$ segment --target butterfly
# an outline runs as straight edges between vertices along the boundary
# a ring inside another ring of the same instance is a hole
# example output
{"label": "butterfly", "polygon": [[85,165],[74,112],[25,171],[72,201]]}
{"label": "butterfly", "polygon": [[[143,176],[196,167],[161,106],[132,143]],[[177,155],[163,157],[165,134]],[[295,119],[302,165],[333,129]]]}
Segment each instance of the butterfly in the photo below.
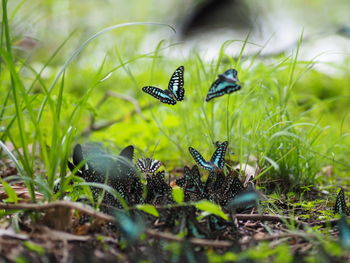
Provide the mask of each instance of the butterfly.
{"label": "butterfly", "polygon": [[184,169],[184,173],[183,177],[176,179],[176,185],[180,186],[184,191],[185,195],[185,201],[196,201],[200,200],[204,198],[204,186],[201,180],[201,178],[197,165],[193,165],[192,171],[189,167],[185,166]]}
{"label": "butterfly", "polygon": [[221,189],[219,192],[221,193],[220,199],[220,203],[223,207],[224,206],[231,200],[239,194],[245,191],[245,189],[242,183],[237,175],[231,173],[226,176],[226,177]]}
{"label": "butterfly", "polygon": [[199,152],[195,149],[191,147],[189,147],[189,151],[192,156],[197,163],[199,165],[205,169],[208,170],[213,171],[219,169],[223,169],[224,167],[225,161],[224,157],[227,149],[228,143],[226,140],[225,142],[217,144],[217,147],[210,160],[211,161],[206,161]]}
{"label": "butterfly", "polygon": [[348,210],[346,204],[344,192],[345,191],[341,188],[336,198],[336,202],[334,208],[334,214],[346,215],[348,214]]}
{"label": "butterfly", "polygon": [[225,181],[225,175],[223,171],[223,170],[216,169],[209,172],[209,175],[205,183],[205,190],[206,198],[211,201],[218,203],[221,189]]}
{"label": "butterfly", "polygon": [[237,91],[241,89],[241,87],[238,83],[239,81],[237,77],[237,71],[234,69],[230,69],[221,74],[219,74],[218,77],[211,86],[206,96],[206,101],[209,101],[214,98],[217,97]]}
{"label": "butterfly", "polygon": [[171,77],[168,85],[168,89],[164,90],[161,89],[153,86],[146,86],[141,89],[145,92],[156,98],[163,103],[169,104],[171,105],[175,105],[177,101],[182,101],[184,98],[185,91],[183,87],[184,85],[184,76],[183,78],[184,71],[184,67],[180,65],[175,71]]}
{"label": "butterfly", "polygon": [[162,164],[161,162],[157,160],[153,160],[149,158],[139,158],[136,163],[140,170],[145,173],[153,173],[159,169],[159,168]]}
{"label": "butterfly", "polygon": [[[74,147],[73,154],[73,163],[68,162],[68,166],[71,171],[76,171],[76,175],[85,179],[85,181],[91,183],[106,184],[114,189],[119,193],[121,197],[127,201],[128,205],[132,205],[141,202],[142,193],[143,191],[142,184],[139,177],[137,177],[132,162],[134,151],[134,147],[131,145],[123,149],[118,156],[116,156],[106,151],[100,144],[93,143],[82,145],[78,144]],[[110,193],[106,192],[103,199],[102,203],[106,205],[120,207],[120,203]],[[90,186],[94,199],[96,201],[102,193],[101,187]]]}
{"label": "butterfly", "polygon": [[166,183],[165,178],[165,171],[161,171],[151,175],[147,175],[146,179],[147,183],[146,187],[147,191],[147,195],[145,201],[147,203],[149,203],[157,205],[162,205],[170,203],[172,198],[171,197],[171,187]]}

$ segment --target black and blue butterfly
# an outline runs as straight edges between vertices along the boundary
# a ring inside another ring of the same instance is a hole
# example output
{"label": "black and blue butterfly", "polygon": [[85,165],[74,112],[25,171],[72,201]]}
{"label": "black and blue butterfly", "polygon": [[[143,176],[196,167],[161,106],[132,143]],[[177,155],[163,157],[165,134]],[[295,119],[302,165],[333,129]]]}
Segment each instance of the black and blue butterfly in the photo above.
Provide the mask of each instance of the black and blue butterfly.
{"label": "black and blue butterfly", "polygon": [[237,70],[233,69],[228,69],[230,70],[226,70],[223,74],[219,74],[218,77],[211,86],[206,96],[206,101],[209,101],[214,98],[217,97],[237,91],[241,89],[241,86],[237,83],[239,83],[239,81],[237,77]]}
{"label": "black and blue butterfly", "polygon": [[[134,153],[134,147],[131,145],[123,149],[118,156],[111,154],[99,144],[95,143],[90,143],[83,145],[78,144],[74,147],[73,154],[73,163],[68,161],[68,168],[77,175],[83,178],[86,182],[91,183],[106,184],[116,190],[120,195],[126,201],[128,205],[134,205],[140,203],[142,198],[143,187],[140,179],[136,174],[132,161]],[[122,208],[122,204],[112,195],[106,191],[101,204],[103,205]],[[101,187],[95,186],[91,186],[91,190],[95,201],[103,194]],[[110,212],[108,207],[104,212]]]}
{"label": "black and blue butterfly", "polygon": [[341,187],[336,198],[336,202],[334,208],[334,214],[346,215],[350,215],[350,211],[346,204],[344,191]]}
{"label": "black and blue butterfly", "polygon": [[224,168],[225,160],[225,154],[228,146],[228,142],[226,141],[222,143],[217,143],[217,147],[210,160],[211,161],[206,161],[199,152],[195,149],[191,147],[189,147],[189,151],[192,156],[198,165],[199,165],[205,169],[211,171],[220,170]]}
{"label": "black and blue butterfly", "polygon": [[153,173],[157,171],[162,164],[161,162],[157,160],[153,160],[150,158],[139,158],[136,163],[141,172],[146,173]]}
{"label": "black and blue butterfly", "polygon": [[163,103],[174,105],[178,102],[176,101],[182,101],[184,98],[185,91],[183,87],[184,85],[184,67],[180,65],[175,71],[171,77],[168,85],[168,89],[164,90],[153,86],[146,86],[142,88],[143,91],[147,93],[156,98]]}
{"label": "black and blue butterfly", "polygon": [[186,166],[184,168],[184,173],[183,177],[176,179],[176,185],[180,186],[184,191],[185,197],[185,201],[197,201],[202,199],[205,197],[204,188],[203,182],[201,180],[201,176],[198,169],[197,165],[194,165],[192,169]]}
{"label": "black and blue butterfly", "polygon": [[219,192],[220,194],[220,203],[223,207],[224,206],[235,197],[239,194],[245,191],[245,189],[237,174],[235,174],[231,171],[225,178],[225,180]]}

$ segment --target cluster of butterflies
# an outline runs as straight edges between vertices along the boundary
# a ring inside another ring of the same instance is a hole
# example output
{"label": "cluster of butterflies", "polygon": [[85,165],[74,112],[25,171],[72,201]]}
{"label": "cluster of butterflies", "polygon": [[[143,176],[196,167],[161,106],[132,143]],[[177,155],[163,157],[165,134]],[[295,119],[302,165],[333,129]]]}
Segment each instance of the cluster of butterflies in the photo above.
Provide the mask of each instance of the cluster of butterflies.
{"label": "cluster of butterflies", "polygon": [[[248,187],[244,187],[235,171],[229,171],[227,175],[224,173],[225,155],[228,145],[228,141],[216,143],[216,148],[210,160],[206,161],[198,151],[189,146],[189,151],[197,164],[190,168],[185,165],[183,175],[172,181],[166,180],[165,171],[158,171],[162,164],[160,161],[149,158],[141,158],[136,160],[136,168],[133,164],[134,146],[129,146],[123,149],[117,157],[103,149],[101,145],[97,144],[75,145],[73,152],[73,161],[68,163],[69,169],[78,176],[83,178],[90,186],[95,202],[103,196],[100,208],[103,212],[115,215],[122,211],[123,206],[120,200],[108,192],[103,193],[102,188],[97,185],[105,184],[117,191],[129,207],[144,203],[155,205],[159,213],[159,217],[155,218],[149,215],[134,211],[136,217],[142,217],[143,224],[151,224],[161,230],[185,231],[188,237],[211,238],[216,238],[224,234],[237,237],[236,225],[217,216],[213,215],[206,216],[199,222],[197,218],[197,209],[192,205],[172,207],[168,205],[174,204],[172,193],[172,188],[176,185],[182,188],[184,193],[184,201],[189,203],[204,200],[208,200],[221,205],[224,210],[231,211],[244,210],[258,204],[254,203],[239,203],[244,206],[236,206],[232,201],[236,200],[242,196],[246,199],[247,193],[252,192]],[[209,175],[206,180],[202,180],[199,166],[209,171]],[[144,175],[146,183],[142,182],[140,173]],[[87,219],[83,218],[83,223]]]}
{"label": "cluster of butterflies", "polygon": [[[91,183],[106,184],[116,190],[129,206],[132,206],[143,202],[158,205],[166,205],[172,203],[172,184],[165,181],[165,171],[158,171],[162,164],[160,161],[149,158],[141,158],[136,160],[136,166],[141,173],[145,174],[146,184],[146,197],[143,199],[143,185],[133,163],[134,150],[134,146],[129,146],[123,149],[119,156],[114,156],[103,149],[102,145],[96,144],[90,144],[82,145],[78,144],[74,147],[73,154],[73,162],[68,162],[68,167],[77,175],[85,179],[86,182]],[[231,171],[228,175],[224,175],[225,155],[228,146],[228,142],[226,141],[221,143],[217,141],[215,150],[209,162],[203,158],[203,156],[195,149],[189,146],[189,151],[197,164],[191,168],[185,166],[183,177],[176,179],[173,183],[183,188],[185,196],[185,201],[198,201],[204,199],[210,200],[224,206],[237,195],[245,191],[245,188],[237,176]],[[121,208],[120,201],[110,194],[106,192],[101,204]],[[103,193],[99,186],[92,185],[91,188],[95,201]],[[202,167],[210,172],[206,182],[202,181],[198,166]]]}
{"label": "cluster of butterflies", "polygon": [[[161,89],[157,87],[151,86],[146,86],[141,89],[147,93],[156,98],[163,103],[174,105],[179,101],[183,101],[185,92],[184,85],[184,66],[179,66],[175,71],[171,77],[167,89]],[[223,74],[219,74],[217,79],[213,82],[206,96],[206,101],[209,101],[214,98],[237,91],[241,89],[237,75],[237,71],[234,69],[228,69]]]}
{"label": "cluster of butterflies", "polygon": [[[148,222],[161,229],[173,229],[180,226],[186,228],[186,232],[189,237],[210,238],[216,238],[224,234],[237,235],[236,227],[232,222],[224,220],[214,215],[209,215],[199,222],[196,218],[196,210],[194,206],[168,207],[175,203],[172,196],[172,188],[176,185],[183,189],[185,202],[196,202],[202,200],[208,200],[220,205],[224,211],[240,211],[256,207],[259,202],[259,195],[249,183],[245,188],[239,178],[237,172],[228,168],[228,172],[224,171],[225,165],[225,156],[228,146],[228,141],[214,143],[216,148],[210,159],[206,160],[195,148],[189,146],[189,152],[197,164],[191,167],[185,166],[182,176],[171,182],[166,180],[164,171],[158,171],[162,164],[160,161],[149,158],[141,158],[136,160],[136,168],[133,163],[134,147],[130,145],[122,150],[118,156],[111,155],[98,144],[89,144],[83,145],[77,144],[74,148],[72,162],[68,162],[68,166],[71,171],[89,183],[95,202],[103,195],[101,210],[107,213],[117,214],[123,206],[120,199],[107,192],[103,193],[102,188],[98,184],[107,185],[117,191],[129,207],[144,203],[158,206],[159,218],[155,219],[150,216],[141,215],[144,224]],[[350,215],[350,209],[347,207],[343,188],[339,190],[333,212],[342,216],[338,223],[341,245],[350,249],[350,229],[345,217]],[[209,171],[207,179],[203,181],[199,168],[200,167]],[[146,185],[142,181],[139,172],[145,175]],[[175,223],[181,221],[181,224]]]}

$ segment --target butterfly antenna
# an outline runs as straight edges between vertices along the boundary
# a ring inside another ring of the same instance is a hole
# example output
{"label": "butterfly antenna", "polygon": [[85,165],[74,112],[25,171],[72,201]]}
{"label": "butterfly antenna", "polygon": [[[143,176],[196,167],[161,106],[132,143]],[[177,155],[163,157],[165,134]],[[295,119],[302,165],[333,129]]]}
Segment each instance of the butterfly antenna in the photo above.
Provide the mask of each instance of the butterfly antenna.
{"label": "butterfly antenna", "polygon": [[153,159],[154,154],[157,148],[160,143],[160,140],[158,140],[158,141],[154,147],[152,153],[153,154],[149,157],[152,159]]}

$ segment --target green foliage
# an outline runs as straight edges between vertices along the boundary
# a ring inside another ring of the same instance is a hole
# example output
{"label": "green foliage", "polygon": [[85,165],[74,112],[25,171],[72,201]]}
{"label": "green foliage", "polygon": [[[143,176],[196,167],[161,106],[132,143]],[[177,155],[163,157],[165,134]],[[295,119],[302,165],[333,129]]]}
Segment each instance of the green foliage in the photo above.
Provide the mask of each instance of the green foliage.
{"label": "green foliage", "polygon": [[208,252],[208,256],[209,262],[217,263],[226,262],[234,262],[238,260],[239,258],[235,253],[231,252],[227,252],[221,255],[214,252],[215,251],[209,250]]}
{"label": "green foliage", "polygon": [[220,206],[209,201],[203,200],[205,201],[201,201],[193,204],[198,209],[207,212],[207,213],[216,215],[221,217],[226,220],[228,220],[228,216],[223,212]]}
{"label": "green foliage", "polygon": [[172,194],[173,198],[175,201],[175,202],[179,204],[183,202],[184,200],[184,193],[182,189],[183,188],[178,187],[174,187],[173,189],[172,187]]}
{"label": "green foliage", "polygon": [[30,241],[24,241],[23,244],[27,249],[36,253],[40,255],[44,255],[43,254],[45,251],[43,247]]}
{"label": "green foliage", "polygon": [[136,208],[147,213],[157,217],[159,217],[159,214],[157,210],[153,205],[147,204],[139,204],[141,205],[137,205]]}
{"label": "green foliage", "polygon": [[258,245],[252,249],[250,249],[244,252],[241,256],[244,258],[248,258],[252,259],[259,260],[259,262],[284,262],[288,263],[293,261],[293,257],[290,250],[289,246],[286,244],[280,244],[273,248],[270,247],[268,243],[264,242]]}
{"label": "green foliage", "polygon": [[19,199],[16,193],[6,181],[1,180],[2,187],[4,188],[5,192],[6,193],[8,197],[3,201],[11,203],[16,203],[20,200]]}

